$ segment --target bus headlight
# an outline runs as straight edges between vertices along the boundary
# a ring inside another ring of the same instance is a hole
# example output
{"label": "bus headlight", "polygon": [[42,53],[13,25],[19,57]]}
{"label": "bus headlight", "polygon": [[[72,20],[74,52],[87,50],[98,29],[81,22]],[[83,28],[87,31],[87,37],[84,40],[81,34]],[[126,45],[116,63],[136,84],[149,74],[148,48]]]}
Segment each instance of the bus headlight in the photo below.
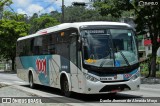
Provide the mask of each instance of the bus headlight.
{"label": "bus headlight", "polygon": [[140,77],[140,72],[138,71],[137,73],[133,75],[130,79],[133,80],[138,79],[136,78]]}
{"label": "bus headlight", "polygon": [[91,81],[96,82],[99,80],[94,77],[88,74],[84,73],[84,75],[86,78],[86,79]]}

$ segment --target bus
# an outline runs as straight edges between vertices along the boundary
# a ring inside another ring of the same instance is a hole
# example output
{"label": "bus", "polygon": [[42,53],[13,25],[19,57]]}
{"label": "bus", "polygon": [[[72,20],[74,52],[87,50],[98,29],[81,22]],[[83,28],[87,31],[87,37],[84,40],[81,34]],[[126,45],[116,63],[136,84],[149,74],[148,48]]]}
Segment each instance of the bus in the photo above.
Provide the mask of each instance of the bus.
{"label": "bus", "polygon": [[131,90],[138,90],[140,87],[140,71],[138,57],[138,53],[135,32],[133,28],[129,25],[125,23],[115,22],[102,22],[86,22],[66,23],[40,30],[33,34],[23,37],[18,38],[17,43],[16,54],[16,58],[17,76],[25,81],[29,82],[29,87],[34,88],[36,83],[37,84],[48,86],[60,89],[64,95],[69,97],[73,92],[87,94],[93,94],[114,93]]}

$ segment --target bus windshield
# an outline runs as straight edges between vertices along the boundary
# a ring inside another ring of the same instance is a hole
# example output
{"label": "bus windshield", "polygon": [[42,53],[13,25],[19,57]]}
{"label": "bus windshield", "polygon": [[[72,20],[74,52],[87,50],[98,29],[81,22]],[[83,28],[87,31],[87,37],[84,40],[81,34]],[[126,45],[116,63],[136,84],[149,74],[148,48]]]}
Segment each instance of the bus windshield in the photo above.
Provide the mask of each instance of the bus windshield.
{"label": "bus windshield", "polygon": [[83,56],[83,60],[84,64],[100,67],[120,67],[132,65],[136,63],[138,63],[137,49],[136,47],[135,36],[132,30],[130,29],[85,29],[81,31],[82,37]]}

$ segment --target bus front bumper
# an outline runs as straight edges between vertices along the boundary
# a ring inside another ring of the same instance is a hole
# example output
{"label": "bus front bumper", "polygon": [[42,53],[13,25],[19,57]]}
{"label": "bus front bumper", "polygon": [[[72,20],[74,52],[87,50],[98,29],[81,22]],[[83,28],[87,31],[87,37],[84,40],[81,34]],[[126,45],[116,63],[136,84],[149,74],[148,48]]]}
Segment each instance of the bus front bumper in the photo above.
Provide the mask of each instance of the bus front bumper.
{"label": "bus front bumper", "polygon": [[84,88],[84,92],[82,93],[88,94],[92,94],[107,93],[112,93],[124,91],[133,90],[139,90],[140,86],[140,77],[136,78],[138,79],[132,80],[121,82],[114,82],[104,83],[100,81],[94,82],[87,80],[86,81],[86,87]]}

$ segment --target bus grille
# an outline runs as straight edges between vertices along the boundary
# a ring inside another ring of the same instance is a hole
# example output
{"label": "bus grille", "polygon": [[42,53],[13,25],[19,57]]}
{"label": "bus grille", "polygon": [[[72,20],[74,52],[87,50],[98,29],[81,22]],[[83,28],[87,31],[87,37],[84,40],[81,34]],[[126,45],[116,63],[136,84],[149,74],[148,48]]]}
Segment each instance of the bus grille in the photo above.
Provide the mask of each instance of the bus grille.
{"label": "bus grille", "polygon": [[131,90],[131,89],[128,85],[124,84],[119,84],[117,85],[107,85],[102,88],[99,92],[110,92],[114,90],[117,90],[122,91],[126,89]]}
{"label": "bus grille", "polygon": [[114,83],[119,82],[125,82],[129,80],[119,80],[117,81],[101,81],[99,82],[106,83],[113,83],[116,82]]}

